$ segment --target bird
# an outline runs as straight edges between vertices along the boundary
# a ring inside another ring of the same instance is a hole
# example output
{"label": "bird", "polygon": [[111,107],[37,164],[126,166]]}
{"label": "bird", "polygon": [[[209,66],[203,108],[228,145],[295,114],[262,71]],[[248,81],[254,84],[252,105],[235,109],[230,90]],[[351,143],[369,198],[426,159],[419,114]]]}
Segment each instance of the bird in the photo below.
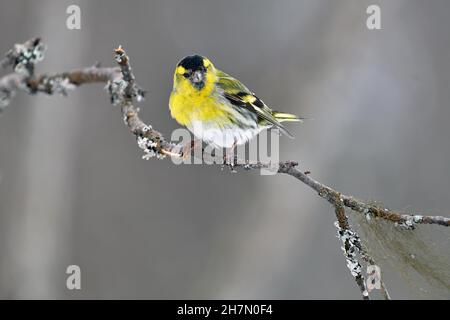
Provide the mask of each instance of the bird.
{"label": "bird", "polygon": [[275,128],[288,137],[293,138],[292,134],[280,123],[285,122],[300,122],[304,119],[293,114],[275,111],[270,108],[241,82],[215,67],[209,59],[203,56],[195,54],[183,58],[176,66],[173,78],[173,88],[170,95],[169,106],[171,115],[179,124],[188,128],[198,141],[202,141],[214,148],[225,148],[232,151],[237,145],[244,144],[254,138],[263,130],[270,128]]}

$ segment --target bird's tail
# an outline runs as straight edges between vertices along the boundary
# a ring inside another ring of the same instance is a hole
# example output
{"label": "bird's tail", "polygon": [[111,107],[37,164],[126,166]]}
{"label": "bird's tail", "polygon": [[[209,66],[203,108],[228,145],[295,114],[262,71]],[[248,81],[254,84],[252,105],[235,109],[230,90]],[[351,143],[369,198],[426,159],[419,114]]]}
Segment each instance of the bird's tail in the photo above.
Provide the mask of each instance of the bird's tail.
{"label": "bird's tail", "polygon": [[297,116],[293,114],[279,112],[273,111],[272,116],[280,122],[301,122],[307,118],[302,118]]}

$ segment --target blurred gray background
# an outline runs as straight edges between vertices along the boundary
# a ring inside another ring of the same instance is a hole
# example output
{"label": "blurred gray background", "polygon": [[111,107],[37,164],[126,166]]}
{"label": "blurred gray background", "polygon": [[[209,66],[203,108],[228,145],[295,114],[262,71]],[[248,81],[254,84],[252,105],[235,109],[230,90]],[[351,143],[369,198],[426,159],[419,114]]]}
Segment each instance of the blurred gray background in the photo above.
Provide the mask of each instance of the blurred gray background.
{"label": "blurred gray background", "polygon": [[[359,299],[359,292],[345,264],[333,223],[335,219],[332,209],[310,189],[289,176],[261,176],[250,171],[233,174],[211,166],[175,166],[169,161],[141,160],[141,153],[100,83],[71,91],[68,98],[19,94],[0,118],[0,298],[128,298],[343,299]],[[334,0],[230,1],[50,1],[0,0],[0,52],[6,52],[13,44],[40,35],[48,47],[45,60],[38,65],[38,72],[57,72],[101,62],[103,66],[113,66],[113,49],[122,44],[130,56],[139,84],[148,90],[148,97],[141,105],[141,117],[167,135],[179,126],[169,115],[168,104],[174,66],[185,55],[197,53],[210,57],[216,66],[242,80],[270,106],[315,119],[300,125],[288,125],[296,140],[281,139],[280,158],[299,160],[302,169],[312,171],[313,177],[344,192],[370,200],[379,200],[391,208],[448,215],[450,188],[450,36],[450,2],[401,0],[389,1]],[[404,283],[395,271],[388,269],[384,276],[394,298],[421,298]],[[72,263],[82,267],[82,291],[67,291],[65,270]],[[370,31],[366,28],[366,7],[373,3],[381,5],[382,30]],[[72,3],[81,6],[82,30],[66,29],[66,7]],[[433,233],[438,227],[422,226],[422,232]]]}

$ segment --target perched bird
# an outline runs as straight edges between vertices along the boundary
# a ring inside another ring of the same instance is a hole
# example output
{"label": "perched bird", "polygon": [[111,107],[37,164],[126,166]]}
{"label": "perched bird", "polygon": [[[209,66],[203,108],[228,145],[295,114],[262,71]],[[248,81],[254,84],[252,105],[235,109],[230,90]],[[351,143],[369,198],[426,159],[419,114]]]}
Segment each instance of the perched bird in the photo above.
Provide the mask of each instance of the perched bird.
{"label": "perched bird", "polygon": [[244,144],[265,129],[272,127],[276,128],[289,137],[293,137],[280,122],[287,121],[299,121],[303,120],[295,115],[271,110],[267,105],[238,80],[232,77],[216,68],[209,59],[198,55],[184,57],[177,65],[174,74],[174,81],[169,103],[171,115],[178,123],[185,126],[193,133],[196,138],[205,142],[216,148],[233,148],[237,145]]}

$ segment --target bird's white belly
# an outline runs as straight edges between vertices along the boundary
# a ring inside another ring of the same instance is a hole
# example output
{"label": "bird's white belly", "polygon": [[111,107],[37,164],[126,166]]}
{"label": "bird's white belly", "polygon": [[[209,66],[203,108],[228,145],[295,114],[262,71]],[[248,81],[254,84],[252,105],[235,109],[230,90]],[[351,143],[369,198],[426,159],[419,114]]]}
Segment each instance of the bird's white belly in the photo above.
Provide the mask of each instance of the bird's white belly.
{"label": "bird's white belly", "polygon": [[188,128],[194,135],[198,139],[202,140],[208,144],[218,148],[230,148],[236,145],[240,145],[245,143],[261,132],[264,128],[254,127],[256,128],[241,128],[237,126],[228,126],[220,127],[209,125],[199,121],[193,121]]}

